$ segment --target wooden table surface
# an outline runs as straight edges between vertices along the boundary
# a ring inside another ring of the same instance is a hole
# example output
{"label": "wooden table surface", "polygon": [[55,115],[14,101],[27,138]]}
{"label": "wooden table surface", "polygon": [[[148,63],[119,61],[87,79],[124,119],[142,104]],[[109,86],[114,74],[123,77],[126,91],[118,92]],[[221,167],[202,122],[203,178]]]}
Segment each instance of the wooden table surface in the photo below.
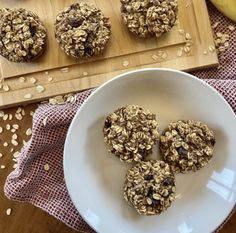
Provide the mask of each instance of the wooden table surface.
{"label": "wooden table surface", "polygon": [[[4,110],[4,114],[12,114],[13,117],[11,121],[8,119],[4,121],[2,117],[0,117],[0,127],[3,127],[3,131],[0,135],[0,152],[3,156],[0,159],[0,165],[4,165],[7,167],[4,169],[0,169],[0,233],[72,233],[78,231],[71,229],[64,224],[40,209],[33,206],[33,205],[25,203],[21,203],[8,200],[4,195],[3,189],[6,177],[13,169],[13,154],[15,151],[19,151],[23,144],[23,140],[27,141],[30,136],[27,136],[25,132],[29,128],[31,128],[32,121],[32,117],[29,113],[37,108],[37,104],[32,104],[21,108],[25,110],[25,115],[22,120],[18,120],[15,118],[15,114],[18,108],[19,107]],[[236,233],[236,212],[231,217],[229,221],[225,224],[223,228],[220,232],[223,233]],[[9,130],[6,130],[6,126],[8,123],[11,127],[14,123],[19,125],[19,129],[15,132],[18,136],[19,145],[14,147],[11,143],[11,138],[13,133]],[[12,210],[12,214],[8,216],[5,211],[9,208],[13,209]],[[8,142],[8,146],[3,146],[4,142]],[[207,218],[205,222],[201,224],[207,224]]]}

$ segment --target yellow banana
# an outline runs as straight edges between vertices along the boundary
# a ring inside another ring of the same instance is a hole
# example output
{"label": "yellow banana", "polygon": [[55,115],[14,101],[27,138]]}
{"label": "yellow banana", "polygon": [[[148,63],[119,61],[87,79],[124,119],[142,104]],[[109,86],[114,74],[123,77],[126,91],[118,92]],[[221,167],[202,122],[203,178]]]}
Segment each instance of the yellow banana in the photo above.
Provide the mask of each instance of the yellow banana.
{"label": "yellow banana", "polygon": [[224,15],[233,20],[236,22],[236,0],[211,0],[211,1],[219,11],[221,11]]}

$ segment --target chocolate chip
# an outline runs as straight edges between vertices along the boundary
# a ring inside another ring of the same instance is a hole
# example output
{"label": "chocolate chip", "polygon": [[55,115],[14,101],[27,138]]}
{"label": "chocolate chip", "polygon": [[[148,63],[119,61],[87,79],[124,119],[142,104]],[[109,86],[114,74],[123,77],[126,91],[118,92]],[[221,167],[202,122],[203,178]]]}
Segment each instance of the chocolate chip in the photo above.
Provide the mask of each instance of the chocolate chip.
{"label": "chocolate chip", "polygon": [[210,141],[211,145],[214,146],[216,142],[216,141],[213,137]]}
{"label": "chocolate chip", "polygon": [[168,177],[167,177],[162,181],[162,185],[165,186],[174,186],[174,180],[172,178]]}
{"label": "chocolate chip", "polygon": [[86,42],[84,47],[85,49],[84,48],[85,53],[91,56],[94,54],[94,49],[91,44],[87,43]]}
{"label": "chocolate chip", "polygon": [[180,156],[180,158],[187,158],[187,153],[188,155],[187,149],[186,151],[183,147],[179,147],[176,149],[178,153]]}
{"label": "chocolate chip", "polygon": [[29,26],[29,30],[31,34],[32,38],[36,33],[36,26]]}
{"label": "chocolate chip", "polygon": [[105,122],[105,128],[110,128],[111,126],[111,122],[107,120]]}
{"label": "chocolate chip", "polygon": [[146,175],[145,174],[144,179],[148,181],[153,179],[153,175]]}
{"label": "chocolate chip", "polygon": [[152,202],[151,206],[155,208],[158,208],[156,207],[160,205],[160,200],[157,200],[152,198],[152,200],[151,198]]}
{"label": "chocolate chip", "polygon": [[76,28],[80,26],[83,22],[83,20],[81,19],[73,19],[69,21],[69,25],[74,28]]}

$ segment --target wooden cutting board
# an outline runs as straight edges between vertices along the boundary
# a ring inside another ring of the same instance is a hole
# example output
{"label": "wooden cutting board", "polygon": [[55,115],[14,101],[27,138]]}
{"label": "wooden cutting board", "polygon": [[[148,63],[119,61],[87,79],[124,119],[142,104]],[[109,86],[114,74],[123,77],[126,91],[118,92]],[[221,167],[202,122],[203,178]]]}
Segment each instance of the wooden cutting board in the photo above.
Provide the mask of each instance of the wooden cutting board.
{"label": "wooden cutting board", "polygon": [[[0,90],[0,108],[21,104],[43,100],[53,96],[82,90],[97,86],[121,73],[139,68],[156,67],[168,67],[183,70],[189,70],[216,65],[218,62],[216,53],[208,51],[209,46],[214,44],[212,33],[207,10],[205,0],[179,0],[179,12],[177,25],[168,33],[158,39],[154,38],[142,39],[137,37],[129,32],[122,22],[120,15],[120,4],[119,0],[89,0],[85,2],[97,5],[110,19],[112,27],[112,33],[111,38],[107,47],[103,54],[92,59],[78,60],[73,59],[65,55],[63,51],[59,48],[54,36],[54,23],[57,13],[70,4],[77,1],[71,0],[58,1],[46,0],[35,1],[33,0],[22,1],[16,0],[1,0],[0,7],[6,7],[11,8],[22,7],[36,12],[44,23],[48,31],[48,44],[47,51],[36,62],[19,64],[10,62],[3,58],[0,59],[1,76],[4,80],[4,84],[9,86],[9,91]],[[186,45],[186,33],[190,33],[192,44],[190,53],[178,52]],[[45,89],[42,93],[38,93],[36,89],[36,85],[42,85]],[[37,80],[36,84],[29,82],[33,76]],[[23,76],[26,82],[20,82],[18,78]],[[32,98],[26,100],[25,96],[30,93]],[[68,67],[68,69],[61,69],[64,67]]]}

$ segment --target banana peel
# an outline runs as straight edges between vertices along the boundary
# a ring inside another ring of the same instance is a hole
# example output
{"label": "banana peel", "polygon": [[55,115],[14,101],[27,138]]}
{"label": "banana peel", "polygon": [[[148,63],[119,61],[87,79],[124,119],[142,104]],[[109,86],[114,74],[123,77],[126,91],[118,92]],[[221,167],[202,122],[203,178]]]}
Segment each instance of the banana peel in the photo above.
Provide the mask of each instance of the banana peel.
{"label": "banana peel", "polygon": [[220,11],[226,16],[236,22],[236,0],[211,0],[211,1],[219,11]]}

